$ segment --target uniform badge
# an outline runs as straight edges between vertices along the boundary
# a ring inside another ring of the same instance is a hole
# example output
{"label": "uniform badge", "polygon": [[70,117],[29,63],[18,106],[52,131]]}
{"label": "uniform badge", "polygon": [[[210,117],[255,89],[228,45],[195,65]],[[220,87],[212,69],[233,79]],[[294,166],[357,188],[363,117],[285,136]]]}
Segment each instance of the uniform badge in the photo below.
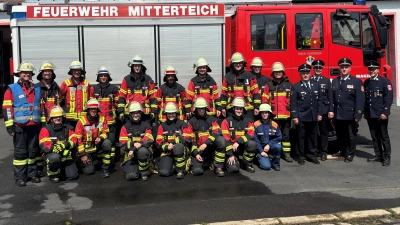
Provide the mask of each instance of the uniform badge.
{"label": "uniform badge", "polygon": [[310,65],[312,65],[312,64],[315,59],[313,56],[308,56],[306,59],[306,63]]}
{"label": "uniform badge", "polygon": [[347,85],[348,90],[349,89],[353,89],[354,88],[353,85]]}
{"label": "uniform badge", "polygon": [[362,113],[362,111],[360,110],[358,110],[358,113]]}
{"label": "uniform badge", "polygon": [[391,91],[392,89],[392,85],[387,85],[388,90]]}

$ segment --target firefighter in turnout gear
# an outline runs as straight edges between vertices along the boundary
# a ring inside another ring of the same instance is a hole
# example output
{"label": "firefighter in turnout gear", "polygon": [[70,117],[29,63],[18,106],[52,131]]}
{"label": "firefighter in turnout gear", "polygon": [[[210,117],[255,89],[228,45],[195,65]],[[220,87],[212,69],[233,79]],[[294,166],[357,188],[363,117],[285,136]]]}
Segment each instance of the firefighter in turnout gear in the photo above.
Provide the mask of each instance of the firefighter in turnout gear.
{"label": "firefighter in turnout gear", "polygon": [[[90,175],[95,173],[95,161],[97,161],[102,168],[102,176],[105,178],[109,177],[110,175],[109,169],[111,161],[111,149],[112,145],[111,141],[107,139],[109,130],[105,117],[99,114],[100,107],[100,103],[95,99],[91,99],[87,102],[86,106],[88,113],[80,118],[75,129],[75,132],[78,139],[78,154],[82,169],[85,174]],[[100,161],[102,158],[102,164]]]}
{"label": "firefighter in turnout gear", "polygon": [[382,166],[390,166],[391,146],[388,130],[388,118],[390,114],[390,111],[393,100],[393,94],[392,85],[389,79],[378,75],[380,64],[374,61],[370,61],[365,64],[368,67],[370,78],[364,82],[365,93],[366,99],[364,116],[367,120],[373,144],[375,153],[374,157],[368,159],[368,162],[382,162]]}
{"label": "firefighter in turnout gear", "polygon": [[102,66],[98,69],[96,82],[100,82],[92,87],[90,91],[90,98],[95,98],[99,101],[100,105],[100,110],[99,115],[105,117],[109,130],[108,138],[107,139],[111,141],[112,145],[111,154],[111,162],[114,163],[115,154],[115,150],[116,134],[117,130],[116,125],[116,111],[118,103],[119,91],[118,87],[109,83],[112,81],[111,74],[106,66]]}
{"label": "firefighter in turnout gear", "polygon": [[123,79],[120,89],[117,112],[120,119],[124,121],[124,117],[129,118],[129,104],[134,101],[139,102],[142,106],[144,115],[143,115],[142,119],[150,123],[154,119],[156,114],[158,110],[157,100],[154,96],[157,90],[156,85],[150,76],[146,74],[147,68],[142,64],[144,64],[143,60],[140,56],[136,55],[128,62],[128,66],[131,70],[129,74]]}
{"label": "firefighter in turnout gear", "polygon": [[184,108],[186,100],[186,92],[184,87],[176,82],[178,81],[177,76],[177,72],[174,67],[168,66],[164,72],[164,81],[165,83],[160,86],[156,92],[155,97],[157,98],[158,106],[160,110],[158,118],[159,122],[161,123],[166,121],[166,114],[162,113],[164,108],[167,103],[171,102],[175,103],[178,107],[178,120],[185,120],[186,116],[184,112]]}
{"label": "firefighter in turnout gear", "polygon": [[148,179],[149,169],[149,162],[152,157],[152,145],[154,141],[152,134],[152,129],[149,123],[141,120],[142,112],[142,107],[140,103],[136,102],[132,102],[129,107],[130,114],[130,118],[121,129],[120,136],[120,144],[121,148],[125,153],[123,164],[122,164],[126,180],[135,180],[139,178],[139,173],[143,181],[145,181]]}
{"label": "firefighter in turnout gear", "polygon": [[217,105],[219,105],[219,101],[218,86],[214,79],[208,74],[212,71],[211,70],[207,61],[207,60],[201,57],[197,61],[194,65],[196,70],[196,76],[190,80],[187,91],[186,100],[187,98],[185,107],[187,118],[196,110],[192,105],[199,97],[204,98],[207,102],[207,112],[206,110],[207,115],[220,117],[222,111],[217,111]]}
{"label": "firefighter in turnout gear", "polygon": [[9,85],[4,95],[3,108],[2,114],[3,112],[6,129],[10,136],[13,136],[14,152],[14,156],[13,163],[15,184],[20,187],[22,186],[26,186],[26,182],[29,180],[34,183],[38,183],[41,181],[37,173],[37,167],[36,160],[42,158],[39,147],[38,136],[41,128],[40,121],[41,112],[40,111],[40,87],[32,83],[32,79],[34,67],[30,62],[24,62],[19,65],[16,76],[20,78],[16,83]]}
{"label": "firefighter in turnout gear", "polygon": [[283,64],[279,62],[275,62],[272,66],[272,72],[271,74],[272,80],[265,85],[262,101],[264,103],[269,103],[271,107],[272,111],[276,116],[275,119],[278,124],[280,129],[282,133],[282,140],[283,152],[282,157],[285,161],[290,162],[294,162],[290,156],[291,151],[290,132],[291,123],[290,116],[290,100],[291,84],[288,78],[285,73]]}
{"label": "firefighter in turnout gear", "polygon": [[51,110],[49,115],[50,117],[50,123],[41,129],[39,136],[39,143],[47,165],[47,175],[49,176],[49,180],[53,183],[59,183],[60,179],[60,174],[65,174],[67,180],[72,180],[77,179],[79,175],[77,167],[73,158],[76,154],[77,139],[75,135],[74,128],[69,124],[62,123],[65,118],[65,113],[60,106],[54,106]]}
{"label": "firefighter in turnout gear", "polygon": [[228,158],[226,167],[228,172],[239,172],[239,165],[238,156],[243,152],[242,168],[247,171],[251,173],[255,172],[253,165],[253,161],[257,148],[257,144],[254,140],[254,128],[253,121],[246,117],[244,117],[245,111],[245,99],[238,97],[233,100],[232,103],[234,114],[228,117],[222,122],[221,126],[222,134],[226,141],[226,154]]}
{"label": "firefighter in turnout gear", "polygon": [[258,109],[261,102],[261,98],[260,96],[256,78],[249,72],[244,70],[246,63],[242,54],[237,52],[232,55],[230,67],[232,71],[226,74],[223,80],[221,93],[219,110],[222,112],[223,116],[229,116],[234,114],[232,102],[235,98],[240,97],[245,100],[245,116],[254,121],[254,115],[258,115]]}
{"label": "firefighter in turnout gear", "polygon": [[312,64],[314,72],[312,79],[318,86],[321,94],[320,98],[322,106],[321,105],[322,120],[318,122],[320,138],[321,146],[320,152],[322,161],[327,161],[328,143],[328,126],[330,126],[331,120],[334,116],[333,109],[333,100],[332,89],[330,79],[326,78],[322,76],[323,66],[326,64],[321,60],[315,60]]}
{"label": "firefighter in turnout gear", "polygon": [[[54,81],[56,77],[54,70],[57,68],[50,62],[46,61],[42,63],[37,79],[40,81],[36,84],[40,87],[41,93],[41,119],[42,127],[46,126],[50,118],[50,110],[55,106],[60,105],[61,95],[61,90],[58,84]],[[39,177],[41,177],[43,169],[43,159],[38,157],[37,161],[38,173]]]}
{"label": "firefighter in turnout gear", "polygon": [[192,135],[193,133],[188,124],[181,120],[177,118],[178,113],[178,109],[175,103],[170,102],[165,105],[164,112],[166,114],[167,120],[159,125],[158,130],[156,141],[157,145],[161,152],[161,157],[158,163],[159,175],[162,176],[169,176],[173,174],[175,168],[177,174],[177,178],[180,179],[184,178],[185,172],[186,160],[188,149],[192,141]]}
{"label": "firefighter in turnout gear", "polygon": [[215,168],[215,172],[219,177],[223,177],[224,175],[223,169],[225,160],[225,139],[221,136],[222,134],[221,130],[218,124],[217,118],[213,116],[208,116],[206,112],[207,112],[209,104],[207,103],[206,99],[200,97],[195,100],[194,106],[195,110],[194,115],[189,121],[188,123],[194,133],[193,138],[193,142],[191,152],[192,157],[191,161],[192,163],[191,172],[195,175],[202,175],[204,170],[203,168],[206,161],[213,158],[213,167]]}
{"label": "firefighter in turnout gear", "polygon": [[[263,62],[261,58],[259,57],[255,57],[252,61],[250,67],[252,71],[252,74],[256,77],[257,81],[257,83],[260,95],[262,98],[264,91],[266,85],[267,87],[267,83],[271,81],[268,77],[262,74],[262,70]],[[257,118],[261,118],[261,116],[259,115],[255,117]]]}
{"label": "firefighter in turnout gear", "polygon": [[72,76],[72,77],[64,81],[60,86],[62,95],[65,99],[65,104],[63,108],[66,113],[66,118],[69,123],[75,127],[77,122],[81,116],[86,115],[86,110],[85,105],[89,98],[89,94],[90,88],[89,83],[84,77],[85,73],[86,73],[83,69],[82,63],[78,61],[73,61],[70,65],[68,74]]}

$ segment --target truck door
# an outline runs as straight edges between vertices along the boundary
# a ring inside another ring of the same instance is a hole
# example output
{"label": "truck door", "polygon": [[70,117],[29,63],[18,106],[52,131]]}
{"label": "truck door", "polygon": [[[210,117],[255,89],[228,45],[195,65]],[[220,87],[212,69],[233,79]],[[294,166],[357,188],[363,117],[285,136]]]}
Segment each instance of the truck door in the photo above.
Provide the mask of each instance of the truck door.
{"label": "truck door", "polygon": [[[324,38],[327,36],[326,31],[327,24],[326,14],[326,10],[321,10],[316,11],[312,12],[304,10],[292,10],[292,17],[294,21],[294,25],[289,27],[294,31],[294,38],[290,39],[295,45],[293,54],[291,54],[292,60],[292,73],[295,74],[291,80],[293,83],[293,80],[297,81],[301,78],[298,76],[297,69],[301,64],[311,64],[315,60],[321,60],[327,63],[329,56],[329,49]],[[328,74],[328,70],[326,67],[323,73],[326,77]]]}
{"label": "truck door", "polygon": [[287,66],[291,65],[290,48],[288,45],[288,40],[290,40],[287,27],[290,22],[289,10],[270,10],[266,11],[246,11],[246,30],[241,32],[242,36],[246,34],[245,41],[242,42],[239,35],[238,45],[242,45],[241,42],[245,44],[245,48],[241,51],[246,53],[246,59],[249,68],[251,60],[255,57],[261,57],[264,63],[263,70],[263,74],[269,76],[271,73],[271,67],[273,63],[278,61]]}

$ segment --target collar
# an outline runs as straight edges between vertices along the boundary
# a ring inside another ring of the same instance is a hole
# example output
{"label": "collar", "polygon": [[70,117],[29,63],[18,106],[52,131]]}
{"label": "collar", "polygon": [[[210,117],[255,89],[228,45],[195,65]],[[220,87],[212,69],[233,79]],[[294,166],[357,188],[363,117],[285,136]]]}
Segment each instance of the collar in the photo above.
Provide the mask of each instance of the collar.
{"label": "collar", "polygon": [[348,77],[351,75],[348,75],[344,78],[340,77],[340,81],[341,80],[345,81],[351,78]]}
{"label": "collar", "polygon": [[307,82],[301,81],[303,86],[304,84],[307,88],[307,84],[310,85],[311,88],[311,86],[310,81]]}
{"label": "collar", "polygon": [[322,79],[322,76],[320,75],[313,75],[313,77],[312,78],[316,81],[320,81],[318,80]]}
{"label": "collar", "polygon": [[373,78],[371,77],[370,79],[374,81],[378,81],[379,80],[378,76],[379,78],[379,75],[377,75]]}

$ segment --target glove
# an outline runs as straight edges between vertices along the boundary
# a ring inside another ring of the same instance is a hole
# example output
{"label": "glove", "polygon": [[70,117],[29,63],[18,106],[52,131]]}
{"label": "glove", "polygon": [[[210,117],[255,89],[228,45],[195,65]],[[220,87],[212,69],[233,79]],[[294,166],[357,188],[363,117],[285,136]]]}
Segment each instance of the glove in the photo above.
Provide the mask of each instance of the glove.
{"label": "glove", "polygon": [[122,121],[124,121],[124,117],[125,117],[124,113],[120,113],[119,115],[119,119]]}
{"label": "glove", "polygon": [[57,154],[61,152],[62,151],[61,146],[57,143],[53,145],[53,149],[52,152],[57,153]]}
{"label": "glove", "polygon": [[63,152],[63,156],[67,158],[73,157],[72,156],[72,154],[70,150],[64,150]]}

